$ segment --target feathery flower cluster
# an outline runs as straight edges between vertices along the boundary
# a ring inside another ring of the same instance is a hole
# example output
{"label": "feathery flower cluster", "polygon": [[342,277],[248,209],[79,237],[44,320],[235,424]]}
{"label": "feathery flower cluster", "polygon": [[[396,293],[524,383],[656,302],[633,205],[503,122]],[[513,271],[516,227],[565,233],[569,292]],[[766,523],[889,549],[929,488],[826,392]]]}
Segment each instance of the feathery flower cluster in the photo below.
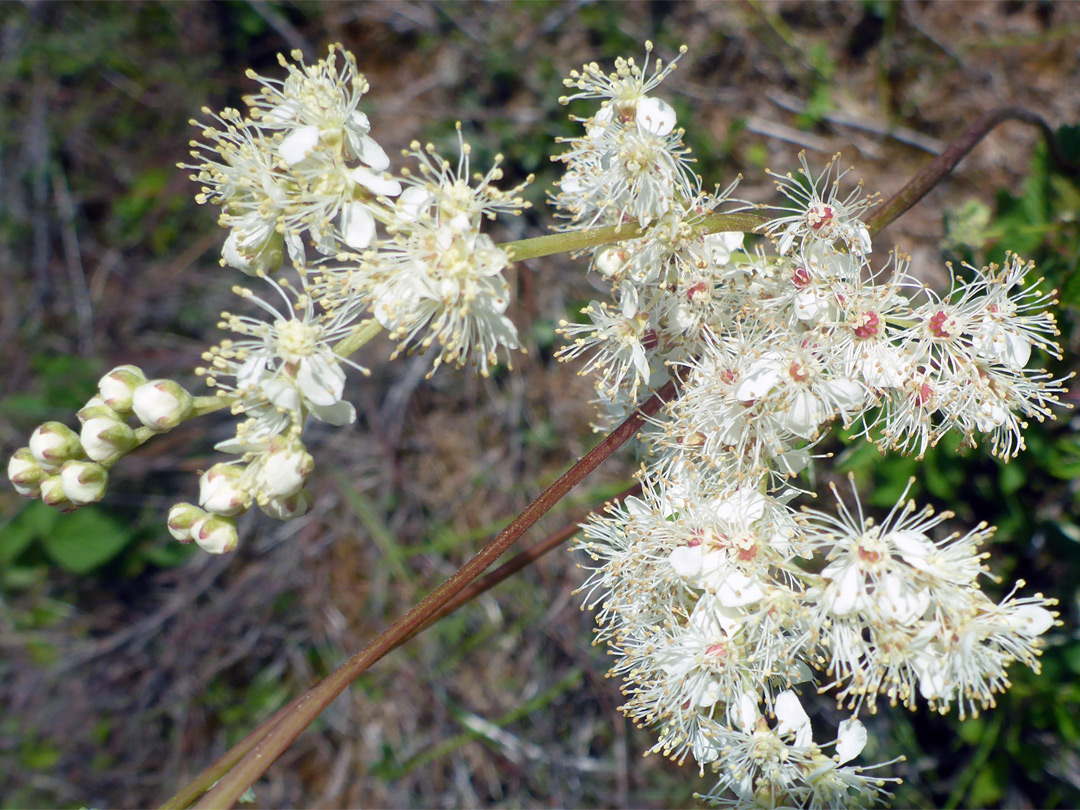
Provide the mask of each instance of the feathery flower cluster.
{"label": "feathery flower cluster", "polygon": [[[980,590],[989,527],[937,538],[935,530],[953,515],[917,509],[904,495],[881,524],[839,499],[840,517],[792,505],[803,489],[796,480],[832,422],[855,428],[883,448],[921,455],[948,431],[958,430],[968,445],[987,436],[994,452],[1007,460],[1022,449],[1025,419],[1049,417],[1065,381],[1027,367],[1035,348],[1059,357],[1050,294],[1025,283],[1032,265],[1011,254],[1003,267],[967,268],[942,298],[909,275],[909,258],[894,252],[885,268],[870,267],[871,234],[862,217],[873,201],[858,189],[844,193],[837,157],[815,176],[803,158],[797,175],[774,175],[786,203],[762,229],[776,250],[743,247],[743,234],[712,233],[711,218],[733,189],[709,194],[686,171],[689,159],[670,107],[649,95],[671,69],[658,69],[649,80],[629,59],[607,77],[593,64],[566,81],[603,104],[561,159],[568,165],[556,203],[570,220],[636,226],[633,237],[593,252],[591,269],[610,282],[613,303],[593,302],[584,310],[588,323],[563,324],[563,359],[584,358],[582,373],[595,373],[597,398],[605,415],[624,415],[650,390],[674,376],[681,393],[650,425],[642,495],[587,522],[578,545],[594,562],[583,590],[597,614],[598,636],[617,658],[612,672],[625,678],[626,715],[658,730],[655,750],[680,762],[689,756],[721,776],[705,799],[719,806],[836,808],[884,802],[890,781],[849,764],[867,740],[859,711],[875,711],[877,696],[913,709],[919,696],[941,713],[957,705],[961,716],[989,707],[1008,684],[1006,669],[1015,660],[1037,670],[1040,636],[1056,622],[1052,598],[1008,596],[997,605]],[[799,694],[830,690],[853,717],[841,723],[832,756],[815,743]],[[651,150],[625,148],[650,138]]]}
{"label": "feathery flower cluster", "polygon": [[[261,88],[246,98],[247,114],[228,108],[201,125],[202,140],[193,142],[192,180],[202,185],[196,201],[221,207],[220,224],[229,231],[220,261],[272,287],[268,300],[239,285],[233,290],[262,317],[224,312],[219,326],[235,334],[202,354],[206,365],[195,370],[217,392],[194,411],[191,396],[172,380],[148,383],[138,370],[116,370],[107,378],[137,388],[134,405],[92,402],[78,414],[85,424],[81,441],[60,423],[47,423],[9,463],[9,476],[21,493],[66,509],[102,498],[109,467],[152,432],[170,429],[191,415],[227,406],[241,419],[234,436],[215,447],[237,458],[214,465],[201,475],[198,505],[179,503],[169,512],[169,529],[177,539],[219,554],[237,545],[236,518],[254,506],[275,519],[288,520],[304,515],[314,502],[305,485],[314,463],[301,438],[310,418],[338,427],[355,422],[355,409],[344,398],[347,367],[368,371],[345,357],[384,328],[403,350],[432,351],[433,371],[443,364],[472,365],[483,376],[520,344],[515,326],[505,314],[512,294],[505,273],[512,259],[482,228],[499,214],[519,215],[529,204],[519,195],[532,178],[509,190],[499,190],[501,155],[484,175],[472,170],[470,148],[457,128],[459,159],[455,164],[439,156],[432,145],[413,144],[403,155],[418,166],[393,174],[389,157],[371,135],[370,121],[359,105],[369,86],[352,55],[333,45],[325,59],[307,65],[299,51],[278,60],[288,74],[283,81],[247,73]],[[287,257],[298,281],[277,274]],[[141,432],[126,424],[131,412],[145,424]]]}
{"label": "feathery flower cluster", "polygon": [[[578,323],[561,323],[562,360],[582,359],[581,372],[594,374],[601,424],[621,419],[652,390],[674,377],[681,395],[648,425],[642,495],[587,522],[579,546],[594,562],[583,590],[624,680],[625,714],[658,730],[653,751],[712,770],[719,779],[704,799],[718,806],[836,808],[882,803],[895,780],[851,763],[868,741],[859,713],[875,711],[879,695],[891,704],[976,715],[1009,686],[1007,668],[1017,661],[1037,671],[1042,634],[1058,623],[1053,598],[1017,595],[1021,581],[997,604],[981,590],[990,526],[940,536],[952,514],[917,508],[904,494],[880,524],[838,494],[838,515],[794,507],[817,443],[838,422],[886,449],[921,456],[952,430],[970,446],[983,439],[1006,461],[1023,450],[1026,420],[1051,418],[1066,381],[1028,366],[1037,351],[1058,357],[1053,294],[1028,281],[1033,265],[1010,253],[1002,266],[964,267],[942,297],[909,274],[909,258],[895,251],[884,268],[871,267],[872,233],[863,218],[873,202],[859,187],[846,192],[838,156],[815,176],[802,155],[797,173],[772,176],[786,201],[760,229],[776,250],[745,244],[745,233],[722,229],[734,185],[705,190],[672,107],[654,94],[679,61],[650,63],[652,44],[643,65],[621,58],[609,74],[594,63],[570,74],[562,102],[599,100],[580,137],[565,139],[565,172],[552,201],[567,230],[585,225],[610,227],[616,243],[592,250],[590,268],[609,288],[611,301],[592,301]],[[280,521],[305,515],[314,501],[305,486],[315,464],[302,439],[309,419],[343,427],[357,418],[345,396],[347,356],[383,328],[402,351],[432,352],[432,367],[472,365],[483,376],[521,345],[508,310],[511,255],[482,231],[487,221],[528,208],[518,187],[499,190],[501,155],[486,173],[475,172],[459,124],[457,162],[416,141],[402,155],[416,168],[393,169],[359,104],[369,88],[352,55],[333,45],[327,57],[310,66],[295,52],[282,81],[248,74],[261,88],[246,99],[247,113],[226,108],[193,141],[198,202],[219,206],[226,237],[221,261],[271,287],[269,301],[240,286],[233,291],[262,317],[225,312],[219,325],[235,335],[204,352],[201,375],[217,395],[195,399],[174,380],[147,380],[141,369],[122,365],[101,379],[98,393],[79,412],[80,434],[57,422],[44,423],[9,461],[8,475],[19,492],[66,511],[102,499],[111,467],[134,447],[196,415],[227,406],[243,420],[217,449],[236,457],[202,473],[198,504],[178,503],[168,514],[172,535],[217,554],[237,548],[237,518],[253,507]],[[800,695],[829,690],[850,714],[830,742],[817,743]],[[287,256],[297,275],[276,275]]]}

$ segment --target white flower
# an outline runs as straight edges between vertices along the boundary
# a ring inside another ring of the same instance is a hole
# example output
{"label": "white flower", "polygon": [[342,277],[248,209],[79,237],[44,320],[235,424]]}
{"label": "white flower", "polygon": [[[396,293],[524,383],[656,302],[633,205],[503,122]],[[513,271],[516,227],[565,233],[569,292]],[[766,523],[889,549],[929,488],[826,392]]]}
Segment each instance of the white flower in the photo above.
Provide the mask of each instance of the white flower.
{"label": "white flower", "polygon": [[453,224],[436,225],[429,220],[416,222],[408,239],[395,251],[388,251],[378,273],[379,282],[373,286],[371,293],[373,313],[399,343],[398,353],[410,345],[425,350],[436,347],[433,372],[444,362],[460,366],[473,363],[483,377],[498,360],[499,347],[507,351],[520,347],[515,325],[504,314],[510,302],[510,288],[502,272],[509,266],[509,257],[487,235],[471,230],[460,230]]}
{"label": "white flower", "polygon": [[[305,280],[303,289],[297,293],[286,281],[267,280],[285,305],[285,313],[245,288],[234,287],[235,294],[254,303],[272,317],[269,321],[223,312],[224,325],[241,336],[212,348],[203,356],[210,366],[195,370],[206,377],[209,385],[234,394],[238,398],[233,411],[252,413],[258,423],[246,429],[251,437],[270,437],[294,424],[302,424],[301,414],[308,414],[338,426],[355,420],[355,409],[342,399],[346,376],[341,364],[349,365],[367,374],[366,369],[334,352],[333,344],[353,332],[352,314],[346,306],[329,313],[319,314]],[[228,383],[224,378],[232,376],[236,382]]]}
{"label": "white flower", "polygon": [[90,418],[83,423],[80,435],[80,441],[88,457],[95,462],[101,462],[118,457],[133,448],[136,442],[134,431],[124,422],[115,416],[113,418],[103,417]]}
{"label": "white flower", "polygon": [[16,490],[21,496],[35,498],[40,494],[41,484],[47,474],[28,447],[24,447],[14,452],[9,460],[7,470],[8,476]]}
{"label": "white flower", "polygon": [[292,51],[293,64],[279,54],[278,62],[289,74],[284,81],[263,77],[249,70],[248,77],[262,84],[262,91],[245,99],[251,109],[251,116],[262,129],[289,132],[279,150],[293,158],[290,163],[301,161],[320,142],[331,148],[341,149],[346,157],[360,160],[377,171],[385,170],[390,164],[385,152],[370,136],[370,124],[367,116],[357,108],[361,98],[369,89],[369,84],[357,68],[355,57],[337,45],[330,45],[328,57],[312,65],[305,64],[302,52]]}
{"label": "white flower", "polygon": [[571,324],[565,321],[560,323],[559,332],[572,343],[558,351],[558,358],[563,361],[569,361],[591,351],[591,356],[578,372],[582,376],[594,370],[601,372],[597,386],[603,395],[613,397],[623,389],[632,399],[636,397],[639,386],[648,382],[652,373],[649,358],[649,351],[656,348],[656,333],[650,329],[647,314],[632,311],[628,314],[625,306],[619,311],[614,310],[605,303],[593,301],[581,311],[590,318],[590,324]]}
{"label": "white flower", "polygon": [[304,485],[314,466],[313,458],[299,441],[287,442],[278,437],[271,441],[269,451],[261,461],[258,477],[258,491],[270,498],[282,501],[296,495]]}
{"label": "white flower", "polygon": [[829,247],[838,242],[847,250],[856,255],[867,255],[872,247],[868,228],[859,218],[872,202],[862,196],[861,186],[852,191],[844,199],[839,198],[839,183],[849,170],[839,171],[837,154],[816,178],[811,175],[804,153],[800,153],[800,167],[797,178],[789,174],[782,176],[774,173],[778,190],[795,203],[795,208],[779,208],[790,213],[775,218],[765,226],[764,232],[771,237],[779,237],[777,249],[781,255],[786,254],[796,245],[803,249],[817,245]]}

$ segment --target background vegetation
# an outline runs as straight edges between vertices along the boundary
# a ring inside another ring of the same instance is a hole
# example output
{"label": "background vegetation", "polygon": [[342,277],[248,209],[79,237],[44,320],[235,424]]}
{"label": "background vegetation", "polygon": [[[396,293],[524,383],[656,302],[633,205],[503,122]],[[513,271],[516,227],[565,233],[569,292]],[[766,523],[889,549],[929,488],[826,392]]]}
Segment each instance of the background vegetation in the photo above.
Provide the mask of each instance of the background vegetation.
{"label": "background vegetation", "polygon": [[[377,138],[391,154],[417,136],[447,144],[458,119],[482,154],[506,153],[509,183],[536,171],[534,218],[504,226],[503,239],[550,223],[540,204],[553,174],[554,137],[572,131],[556,100],[564,73],[583,62],[641,53],[646,37],[666,56],[686,41],[691,52],[666,87],[707,181],[724,185],[742,171],[742,197],[770,200],[765,166],[787,170],[801,148],[819,166],[840,149],[872,189],[890,193],[976,115],[1006,100],[1018,101],[1058,125],[1080,124],[1080,6],[1065,2],[955,3],[276,3],[7,4],[0,9],[0,443],[5,459],[41,420],[70,420],[104,370],[125,361],[167,376],[195,366],[236,278],[215,262],[223,236],[211,210],[195,207],[183,163],[198,108],[239,104],[245,67],[272,74],[277,52],[297,48],[316,59],[332,41],[354,50],[373,87],[367,105]],[[151,806],[419,599],[592,443],[588,385],[552,360],[553,323],[593,295],[579,263],[549,259],[519,267],[513,317],[530,345],[513,372],[480,382],[444,370],[426,382],[424,359],[379,365],[388,347],[374,344],[364,356],[376,373],[351,389],[361,420],[352,431],[317,433],[316,511],[293,525],[250,521],[237,554],[215,558],[172,542],[162,526],[169,503],[196,494],[196,471],[208,467],[226,423],[199,423],[146,446],[116,468],[105,503],[63,518],[0,489],[0,802],[5,806]],[[652,736],[629,726],[616,709],[622,699],[572,591],[581,576],[569,554],[557,552],[397,651],[332,706],[256,787],[259,806],[686,806],[703,783],[692,770],[640,754]],[[853,470],[875,505],[890,504],[909,475],[917,474],[916,497],[1001,527],[992,550],[994,571],[1060,598],[1065,628],[1052,632],[1041,678],[1022,670],[996,712],[970,721],[885,711],[874,719],[875,758],[906,754],[897,807],[1080,806],[1079,447],[1071,414],[1031,432],[1028,453],[1010,465],[943,445],[920,466],[841,441],[819,478]],[[941,256],[982,264],[1011,248],[1033,259],[1063,294],[1064,371],[1077,366],[1076,304],[1080,303],[1080,191],[1048,166],[1033,130],[1010,124],[993,133],[943,185],[878,239],[902,247],[932,280],[946,282]],[[607,463],[572,506],[589,507],[629,483],[632,457]],[[551,516],[534,536],[563,525],[567,511]],[[1064,139],[1080,153],[1074,129]]]}

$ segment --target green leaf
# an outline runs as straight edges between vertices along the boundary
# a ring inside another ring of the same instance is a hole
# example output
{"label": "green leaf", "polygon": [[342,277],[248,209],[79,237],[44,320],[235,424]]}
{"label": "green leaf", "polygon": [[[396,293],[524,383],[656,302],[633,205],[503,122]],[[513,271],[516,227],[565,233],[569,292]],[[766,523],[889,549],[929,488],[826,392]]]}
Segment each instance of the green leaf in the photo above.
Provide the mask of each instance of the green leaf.
{"label": "green leaf", "polygon": [[71,514],[59,521],[53,531],[43,538],[43,545],[47,554],[59,566],[70,573],[85,574],[99,567],[114,558],[133,537],[125,526],[102,510],[88,507]]}
{"label": "green leaf", "polygon": [[47,536],[59,517],[57,512],[40,501],[35,500],[17,513],[0,531],[0,564],[7,565],[14,561],[30,543],[39,538]]}

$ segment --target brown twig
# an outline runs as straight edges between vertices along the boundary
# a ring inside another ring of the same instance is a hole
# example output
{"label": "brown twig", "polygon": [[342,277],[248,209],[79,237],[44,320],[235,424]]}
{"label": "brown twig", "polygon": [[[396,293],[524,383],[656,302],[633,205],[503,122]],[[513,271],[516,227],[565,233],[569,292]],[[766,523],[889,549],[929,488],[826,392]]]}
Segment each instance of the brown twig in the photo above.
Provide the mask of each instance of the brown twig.
{"label": "brown twig", "polygon": [[1075,174],[1078,170],[1077,164],[1070,162],[1062,153],[1053,130],[1041,116],[1022,108],[1013,106],[1002,106],[983,114],[946,147],[944,151],[921,170],[897,193],[871,211],[866,222],[871,234],[877,233],[912,207],[956,167],[959,161],[995,127],[1007,121],[1019,121],[1039,128],[1046,141],[1051,161],[1062,171],[1068,174]]}
{"label": "brown twig", "polygon": [[[402,642],[422,630],[432,617],[478,577],[544,514],[641,428],[647,418],[655,414],[675,394],[675,383],[669,382],[548,488],[474,557],[400,619],[313,688],[282,709],[165,803],[162,808],[183,808],[201,795],[196,808],[231,807],[248,786],[254,783],[316,717],[357,677]],[[204,791],[219,778],[217,784],[203,795]]]}

